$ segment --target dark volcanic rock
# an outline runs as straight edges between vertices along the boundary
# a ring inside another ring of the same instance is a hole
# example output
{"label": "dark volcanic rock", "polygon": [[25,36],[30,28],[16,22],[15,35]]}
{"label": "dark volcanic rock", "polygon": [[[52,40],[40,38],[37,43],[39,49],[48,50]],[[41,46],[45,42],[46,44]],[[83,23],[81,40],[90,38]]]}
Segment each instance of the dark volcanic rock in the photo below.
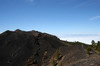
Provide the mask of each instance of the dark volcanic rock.
{"label": "dark volcanic rock", "polygon": [[65,42],[64,40],[64,42],[60,40],[60,39],[55,36],[44,33],[43,33],[36,31],[32,30],[34,31],[22,31],[18,29],[14,31],[10,31],[8,30],[1,34],[0,35],[0,66],[100,66],[100,55],[95,52],[95,50],[91,52],[93,52],[93,53],[89,55],[88,56],[86,47],[88,47],[87,45],[83,44],[76,42],[78,43],[72,42]]}
{"label": "dark volcanic rock", "polygon": [[[13,31],[9,31],[9,30],[1,34],[0,35],[0,66],[42,66],[43,62],[47,61],[43,64],[46,66],[45,64],[49,64],[47,62],[49,62],[50,59],[52,55],[55,51],[58,48],[62,46],[63,46],[63,45],[60,40],[56,37],[55,36],[44,33],[41,33],[37,31],[31,31],[27,32],[19,30]],[[44,60],[43,56],[44,58],[44,53],[45,53],[47,52],[46,58]]]}

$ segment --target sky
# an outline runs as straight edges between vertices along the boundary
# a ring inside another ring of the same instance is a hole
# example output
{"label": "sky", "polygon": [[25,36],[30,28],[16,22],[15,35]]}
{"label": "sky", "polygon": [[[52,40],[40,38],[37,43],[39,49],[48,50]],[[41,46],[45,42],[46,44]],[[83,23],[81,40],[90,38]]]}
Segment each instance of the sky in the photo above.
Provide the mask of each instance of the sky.
{"label": "sky", "polygon": [[63,40],[74,41],[79,41],[90,44],[91,42],[91,40],[99,41],[100,39],[100,0],[0,0],[0,31],[1,33],[7,30],[14,30],[19,29],[28,31],[31,30],[35,30],[39,31],[44,32],[58,36],[59,38]]}

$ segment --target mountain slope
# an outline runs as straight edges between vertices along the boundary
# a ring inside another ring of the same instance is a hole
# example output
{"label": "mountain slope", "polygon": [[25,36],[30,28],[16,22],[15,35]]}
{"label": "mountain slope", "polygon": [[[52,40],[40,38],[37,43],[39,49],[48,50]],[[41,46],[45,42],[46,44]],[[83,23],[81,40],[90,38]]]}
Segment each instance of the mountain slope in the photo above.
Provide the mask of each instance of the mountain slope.
{"label": "mountain slope", "polygon": [[22,30],[11,31],[7,30],[9,31],[5,31],[4,33],[0,34],[0,66],[74,66],[72,65],[77,66],[98,66],[99,64],[100,59],[100,55],[96,54],[95,52],[90,55],[87,54],[87,49],[88,45],[83,44],[79,43],[74,43],[62,41],[58,38],[57,37],[46,33],[42,33],[37,31],[20,31]]}

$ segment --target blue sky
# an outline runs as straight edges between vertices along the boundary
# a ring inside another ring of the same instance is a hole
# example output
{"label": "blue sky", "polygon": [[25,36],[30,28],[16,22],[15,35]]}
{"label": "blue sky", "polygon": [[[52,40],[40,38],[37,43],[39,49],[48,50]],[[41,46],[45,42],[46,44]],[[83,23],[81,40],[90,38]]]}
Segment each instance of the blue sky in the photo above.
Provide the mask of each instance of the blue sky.
{"label": "blue sky", "polygon": [[0,0],[0,32],[4,32],[6,30],[13,30],[17,29],[28,30],[37,30],[43,32],[45,32],[56,35],[60,38],[65,40],[74,41],[81,41],[86,43],[90,43],[92,39],[97,40],[95,41],[100,40],[100,6],[100,0]]}

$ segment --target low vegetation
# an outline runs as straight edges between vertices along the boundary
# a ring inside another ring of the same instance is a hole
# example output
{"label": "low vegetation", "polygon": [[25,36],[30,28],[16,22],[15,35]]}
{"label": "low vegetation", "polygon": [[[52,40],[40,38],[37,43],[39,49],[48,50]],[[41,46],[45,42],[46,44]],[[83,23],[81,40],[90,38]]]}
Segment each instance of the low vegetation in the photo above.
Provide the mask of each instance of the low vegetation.
{"label": "low vegetation", "polygon": [[99,54],[100,54],[100,41],[97,42],[97,43],[93,40],[92,39],[91,44],[87,49],[87,53],[90,53],[92,50]]}
{"label": "low vegetation", "polygon": [[[59,65],[60,66],[62,66],[62,62],[61,62],[59,61],[62,59],[62,55],[61,54],[60,49],[57,49],[55,53],[54,52],[54,56],[51,62],[52,66],[56,66],[59,64]],[[60,62],[60,65],[59,63],[59,62]]]}
{"label": "low vegetation", "polygon": [[78,41],[72,42],[67,41],[63,41],[62,40],[63,44],[68,45],[86,45],[86,44]]}

